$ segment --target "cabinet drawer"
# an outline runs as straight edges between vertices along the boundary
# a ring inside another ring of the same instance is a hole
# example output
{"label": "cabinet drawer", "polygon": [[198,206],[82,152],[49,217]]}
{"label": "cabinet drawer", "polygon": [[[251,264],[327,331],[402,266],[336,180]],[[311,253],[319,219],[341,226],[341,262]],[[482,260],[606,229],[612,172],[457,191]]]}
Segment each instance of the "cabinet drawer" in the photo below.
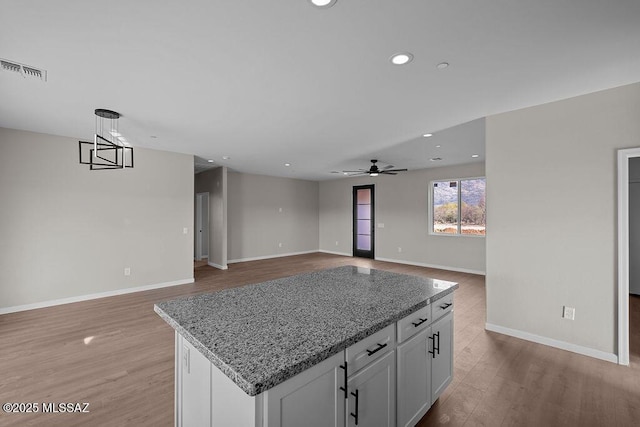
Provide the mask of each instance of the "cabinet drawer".
{"label": "cabinet drawer", "polygon": [[359,370],[391,351],[395,349],[395,323],[354,344],[346,349],[346,358],[348,365],[348,375],[351,376]]}
{"label": "cabinet drawer", "polygon": [[432,305],[427,305],[397,322],[397,337],[399,343],[403,342],[429,326],[432,322]]}
{"label": "cabinet drawer", "polygon": [[453,293],[450,293],[442,298],[435,301],[431,303],[432,309],[432,317],[434,321],[438,319],[447,313],[451,312],[453,309]]}

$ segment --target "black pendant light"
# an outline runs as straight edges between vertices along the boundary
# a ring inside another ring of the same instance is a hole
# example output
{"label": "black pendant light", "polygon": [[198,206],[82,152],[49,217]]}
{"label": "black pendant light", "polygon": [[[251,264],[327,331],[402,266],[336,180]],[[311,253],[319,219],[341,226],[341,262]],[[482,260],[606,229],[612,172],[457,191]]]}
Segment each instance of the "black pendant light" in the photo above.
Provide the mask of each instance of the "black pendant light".
{"label": "black pendant light", "polygon": [[133,168],[133,149],[119,132],[118,125],[119,113],[108,109],[95,109],[96,121],[94,138],[94,142],[79,141],[79,162],[82,164],[88,164],[90,170],[118,169]]}

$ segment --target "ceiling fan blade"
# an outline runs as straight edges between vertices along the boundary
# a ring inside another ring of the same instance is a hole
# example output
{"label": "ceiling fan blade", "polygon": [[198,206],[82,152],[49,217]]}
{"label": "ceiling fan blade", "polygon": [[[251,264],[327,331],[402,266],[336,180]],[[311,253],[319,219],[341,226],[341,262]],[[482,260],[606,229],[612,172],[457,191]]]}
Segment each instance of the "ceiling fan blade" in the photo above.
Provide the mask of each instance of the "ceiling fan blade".
{"label": "ceiling fan blade", "polygon": [[408,171],[408,169],[391,169],[383,171],[386,173],[387,172],[401,172]]}
{"label": "ceiling fan blade", "polygon": [[382,171],[378,173],[381,173],[379,174],[392,175],[397,175],[397,173],[388,171]]}
{"label": "ceiling fan blade", "polygon": [[341,172],[350,173],[362,173],[367,172],[369,171],[362,169],[358,169],[360,170],[344,170]]}

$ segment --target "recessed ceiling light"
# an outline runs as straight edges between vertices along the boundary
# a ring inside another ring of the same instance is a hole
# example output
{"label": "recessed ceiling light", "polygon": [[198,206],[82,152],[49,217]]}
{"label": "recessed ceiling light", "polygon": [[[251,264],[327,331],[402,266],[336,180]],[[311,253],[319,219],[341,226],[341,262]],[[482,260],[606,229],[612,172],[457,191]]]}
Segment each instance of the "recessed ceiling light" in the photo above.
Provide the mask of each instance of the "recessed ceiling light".
{"label": "recessed ceiling light", "polygon": [[434,147],[439,148],[441,147],[441,145],[437,145]]}
{"label": "recessed ceiling light", "polygon": [[427,134],[423,134],[423,137],[427,138],[433,136],[433,134],[429,133],[425,133]]}
{"label": "recessed ceiling light", "polygon": [[115,137],[120,137],[123,135],[119,133],[120,132],[115,131],[111,131],[110,134]]}
{"label": "recessed ceiling light", "polygon": [[443,159],[439,157],[433,157],[435,158],[430,158],[430,161],[440,161]]}
{"label": "recessed ceiling light", "polygon": [[292,164],[288,163],[283,164],[287,167],[292,166],[290,165]]}
{"label": "recessed ceiling light", "polygon": [[319,8],[327,8],[331,7],[335,4],[337,0],[310,0],[311,3],[315,6]]}
{"label": "recessed ceiling light", "polygon": [[447,62],[442,62],[436,65],[438,66],[435,66],[439,69],[444,69],[448,67],[449,67],[450,64]]}
{"label": "recessed ceiling light", "polygon": [[223,160],[228,160],[232,158],[229,156],[223,156],[223,158],[222,156]]}
{"label": "recessed ceiling light", "polygon": [[401,52],[403,53],[394,54],[390,59],[391,62],[395,65],[404,65],[412,61],[413,57],[414,56],[410,53],[406,52]]}
{"label": "recessed ceiling light", "polygon": [[470,157],[474,158],[478,158],[480,156],[478,154],[474,154]]}
{"label": "recessed ceiling light", "polygon": [[215,161],[211,159],[208,159],[207,162],[212,163]]}

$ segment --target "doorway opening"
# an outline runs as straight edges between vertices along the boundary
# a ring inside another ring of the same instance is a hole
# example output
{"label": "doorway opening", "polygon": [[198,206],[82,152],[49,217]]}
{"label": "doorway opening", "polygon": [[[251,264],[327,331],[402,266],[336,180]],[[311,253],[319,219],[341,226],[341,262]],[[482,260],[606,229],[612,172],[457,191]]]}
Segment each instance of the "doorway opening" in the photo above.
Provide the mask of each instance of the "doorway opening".
{"label": "doorway opening", "polygon": [[204,259],[208,259],[209,255],[209,193],[196,193],[195,210],[195,245],[195,261],[201,261]]}
{"label": "doorway opening", "polygon": [[374,185],[353,186],[353,256],[374,259],[375,237],[374,229],[375,213],[375,200]]}
{"label": "doorway opening", "polygon": [[[636,212],[640,202],[635,200],[635,193],[639,191],[635,187],[634,181],[640,182],[640,176],[632,176],[639,172],[633,171],[630,164],[637,162],[640,155],[640,148],[618,150],[618,266],[618,363],[622,365],[630,365],[630,330],[633,329],[633,346],[634,356],[639,356],[640,334],[639,326],[636,322],[632,327],[630,320],[637,322],[639,317],[637,311],[640,305],[637,296],[629,294],[640,286],[633,283],[630,289],[630,276],[634,281],[637,276],[635,271],[630,273],[631,259],[637,260],[640,256],[636,247],[640,248],[640,243],[633,241],[640,225],[634,223],[640,220],[637,216],[640,212]],[[630,301],[633,306],[633,314],[630,318]]]}

